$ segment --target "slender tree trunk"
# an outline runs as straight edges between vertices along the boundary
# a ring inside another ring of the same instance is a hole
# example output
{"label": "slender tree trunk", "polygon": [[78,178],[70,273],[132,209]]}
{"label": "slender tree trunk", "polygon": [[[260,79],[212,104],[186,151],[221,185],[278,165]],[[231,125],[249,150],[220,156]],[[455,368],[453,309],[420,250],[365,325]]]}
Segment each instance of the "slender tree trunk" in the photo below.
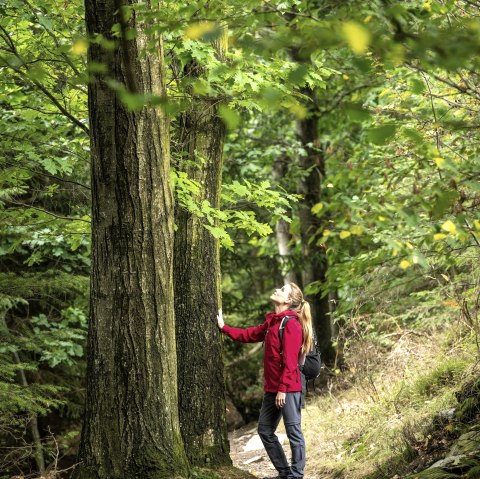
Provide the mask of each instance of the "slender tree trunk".
{"label": "slender tree trunk", "polygon": [[[86,409],[79,456],[81,462],[74,474],[75,479],[92,478],[100,479],[171,478],[189,473],[179,427],[177,390],[172,266],[173,256],[173,200],[170,186],[169,125],[161,110],[146,106],[134,112],[125,107],[101,76],[89,85],[89,101],[92,160],[92,255],[90,316],[88,340]],[[106,50],[96,43],[89,48],[89,61],[106,65],[109,78],[125,84],[131,92],[164,95],[163,51],[160,37],[155,51],[146,53],[147,38],[133,13],[128,26],[137,29],[135,40],[122,40],[119,47],[112,51]],[[86,0],[87,32],[111,39],[111,28],[116,23],[123,23],[116,13],[121,5],[113,0]]]}
{"label": "slender tree trunk", "polygon": [[[42,444],[41,441],[41,437],[38,426],[38,419],[36,414],[32,414],[29,423],[35,451],[34,455],[37,466],[38,472],[40,475],[44,475],[45,471],[45,463]],[[0,310],[0,333],[4,332],[8,336],[11,334],[5,319],[6,310]],[[18,381],[24,388],[28,388],[28,382],[23,367],[17,370]],[[14,360],[17,365],[21,365],[21,360],[18,353],[14,350],[13,355]]]}
{"label": "slender tree trunk", "polygon": [[[41,441],[41,437],[38,426],[38,419],[36,414],[32,414],[29,422],[30,426],[30,430],[32,437],[34,445],[35,453],[34,452],[35,461],[37,465],[38,472],[42,477],[45,473],[45,463],[42,444]],[[18,374],[21,385],[26,388],[28,387],[28,382],[25,373],[24,369],[19,369]],[[13,352],[14,359],[17,364],[21,364],[20,358],[17,352]]]}
{"label": "slender tree trunk", "polygon": [[[289,223],[283,219],[279,219],[276,224],[275,228],[277,243],[279,251],[279,258],[282,276],[283,276],[285,284],[292,282],[298,284],[299,281],[295,272],[292,268],[291,253],[290,242],[292,238],[289,229]],[[284,157],[279,157],[273,162],[272,169],[272,175],[275,182],[279,183],[285,175],[287,168],[287,164],[288,160]]]}
{"label": "slender tree trunk", "polygon": [[[312,236],[316,234],[321,225],[319,219],[311,213],[311,208],[317,203],[321,201],[320,186],[325,174],[325,160],[319,140],[318,121],[314,106],[316,101],[314,92],[306,86],[302,92],[310,98],[309,113],[306,118],[297,121],[297,134],[306,152],[305,156],[299,158],[302,168],[309,171],[308,175],[298,182],[298,191],[304,198],[299,207],[299,214],[303,257],[302,280],[304,286],[314,282],[324,283],[327,269],[327,263],[325,255],[316,245],[316,241],[312,241]],[[333,364],[335,360],[335,353],[332,343],[333,331],[328,296],[321,298],[318,294],[309,296],[309,300],[312,307],[312,313],[320,350],[325,361]]]}
{"label": "slender tree trunk", "polygon": [[[196,465],[231,465],[227,435],[225,385],[221,338],[216,325],[216,318],[220,304],[220,270],[218,241],[201,225],[204,221],[178,206],[175,212],[176,225],[174,262],[175,306],[178,366],[179,411],[182,436],[190,463]],[[215,208],[219,207],[225,127],[217,112],[218,99],[192,97],[191,108],[180,117],[177,131],[178,145],[181,155],[176,167],[201,184],[200,202],[206,200]],[[192,61],[185,74],[191,76],[202,76],[202,67]],[[227,40],[224,36],[216,44],[217,52],[221,58],[226,50]]]}

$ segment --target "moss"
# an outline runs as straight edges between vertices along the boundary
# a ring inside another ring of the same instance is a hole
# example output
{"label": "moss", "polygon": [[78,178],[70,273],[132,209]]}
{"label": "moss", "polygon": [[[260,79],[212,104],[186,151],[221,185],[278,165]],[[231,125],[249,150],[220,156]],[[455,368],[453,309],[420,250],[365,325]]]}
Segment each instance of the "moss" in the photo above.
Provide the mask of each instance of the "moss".
{"label": "moss", "polygon": [[466,423],[473,420],[480,411],[480,396],[470,396],[465,399],[459,406],[456,412],[456,419],[460,422]]}
{"label": "moss", "polygon": [[191,472],[191,476],[189,476],[193,479],[222,479],[218,472],[209,469],[199,468],[194,468]]}
{"label": "moss", "polygon": [[469,479],[476,479],[480,478],[480,465],[479,465],[472,468],[466,473],[466,477]]}
{"label": "moss", "polygon": [[193,469],[190,477],[193,479],[255,479],[255,477],[246,471],[231,466],[229,467],[222,467],[214,469],[198,468]]}
{"label": "moss", "polygon": [[189,456],[189,461],[192,466],[217,468],[215,467],[231,466],[231,461],[228,454],[223,451],[228,450],[228,444],[224,444],[222,448],[215,444],[209,447],[198,447],[192,454],[191,450]]}
{"label": "moss", "polygon": [[423,397],[430,397],[438,393],[443,388],[447,386],[456,384],[461,373],[465,370],[466,362],[458,359],[449,359],[437,365],[437,367],[431,371],[419,377],[415,383],[415,388],[418,394]]}
{"label": "moss", "polygon": [[480,430],[470,430],[460,436],[451,449],[450,455],[455,455],[466,454],[480,450]]}
{"label": "moss", "polygon": [[443,469],[437,468],[431,468],[405,477],[405,479],[458,479],[458,476],[449,472],[444,471]]}
{"label": "moss", "polygon": [[478,460],[466,457],[449,465],[442,468],[447,472],[458,474],[462,474],[466,473],[466,471],[470,470],[474,467],[478,466],[479,464]]}
{"label": "moss", "polygon": [[125,470],[126,477],[142,477],[142,479],[162,479],[171,478],[176,474],[187,477],[189,473],[189,468],[182,444],[177,440],[177,444],[173,449],[171,456],[168,457],[156,448],[152,447],[144,447],[141,452],[137,453],[133,462],[131,471]]}
{"label": "moss", "polygon": [[71,479],[99,479],[98,470],[99,469],[91,467],[85,466],[84,466],[80,464],[80,465],[76,467],[71,477]]}

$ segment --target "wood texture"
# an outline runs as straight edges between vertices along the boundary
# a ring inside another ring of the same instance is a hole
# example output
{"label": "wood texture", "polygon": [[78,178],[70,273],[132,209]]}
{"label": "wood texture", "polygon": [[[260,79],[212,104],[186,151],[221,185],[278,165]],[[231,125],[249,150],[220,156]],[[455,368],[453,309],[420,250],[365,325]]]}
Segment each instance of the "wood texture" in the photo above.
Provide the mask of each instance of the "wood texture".
{"label": "wood texture", "polygon": [[[187,473],[187,463],[180,432],[177,405],[176,365],[172,266],[173,262],[173,201],[170,185],[169,125],[161,110],[146,106],[134,112],[125,107],[103,77],[97,76],[89,86],[89,103],[91,136],[92,228],[91,310],[88,337],[87,391],[86,412],[79,456],[81,463],[75,472],[74,478],[170,478]],[[108,77],[126,85],[130,92],[164,94],[161,39],[154,52],[139,56],[146,46],[147,39],[132,15],[128,26],[138,28],[135,40],[124,40],[113,50],[106,50],[96,43],[89,48],[89,61],[100,63],[108,67]],[[91,34],[100,33],[111,39],[111,26],[119,20],[115,13],[120,5],[112,0],[86,0],[87,31]]]}
{"label": "wood texture", "polygon": [[[182,436],[190,463],[198,466],[231,464],[227,434],[224,365],[222,357],[222,339],[215,322],[220,302],[220,270],[218,242],[202,224],[204,220],[177,206],[175,213],[177,230],[175,236],[175,306],[178,364],[179,411]],[[208,200],[212,206],[219,208],[225,127],[218,115],[219,98],[192,97],[191,107],[180,118],[177,130],[179,149],[181,153],[177,167],[202,185],[199,201]],[[187,68],[185,74],[191,76],[201,76],[202,67],[193,61]],[[226,30],[215,46],[220,57],[226,46]]]}

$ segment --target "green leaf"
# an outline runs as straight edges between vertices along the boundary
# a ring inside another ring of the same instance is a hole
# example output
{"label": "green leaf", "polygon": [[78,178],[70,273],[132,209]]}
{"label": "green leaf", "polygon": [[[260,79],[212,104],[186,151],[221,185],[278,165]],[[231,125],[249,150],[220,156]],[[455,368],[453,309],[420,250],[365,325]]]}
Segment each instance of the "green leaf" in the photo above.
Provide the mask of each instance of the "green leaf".
{"label": "green leaf", "polygon": [[417,144],[418,145],[422,144],[424,140],[423,136],[416,130],[412,128],[407,127],[402,129],[401,133],[407,138],[411,140]]}
{"label": "green leaf", "polygon": [[412,78],[409,82],[410,91],[414,94],[420,94],[424,92],[425,90],[425,83],[422,81],[416,78]]}
{"label": "green leaf", "polygon": [[305,78],[308,74],[309,70],[308,66],[304,64],[299,64],[301,65],[297,65],[294,69],[289,72],[288,76],[288,80],[292,83],[296,84],[297,85],[303,85],[305,82]]}
{"label": "green leaf", "polygon": [[436,192],[435,199],[432,209],[433,218],[437,219],[441,218],[444,213],[455,203],[459,196],[459,193],[455,190],[441,190]]}
{"label": "green leaf", "polygon": [[378,127],[367,129],[367,139],[371,142],[377,145],[383,145],[390,139],[394,136],[397,128],[395,124],[385,124]]}
{"label": "green leaf", "polygon": [[225,105],[219,105],[219,115],[227,127],[228,129],[232,130],[237,128],[241,120],[241,116],[235,111],[231,109]]}
{"label": "green leaf", "polygon": [[360,122],[365,121],[371,119],[371,113],[360,104],[358,103],[346,103],[345,108],[347,115],[351,121],[356,122]]}

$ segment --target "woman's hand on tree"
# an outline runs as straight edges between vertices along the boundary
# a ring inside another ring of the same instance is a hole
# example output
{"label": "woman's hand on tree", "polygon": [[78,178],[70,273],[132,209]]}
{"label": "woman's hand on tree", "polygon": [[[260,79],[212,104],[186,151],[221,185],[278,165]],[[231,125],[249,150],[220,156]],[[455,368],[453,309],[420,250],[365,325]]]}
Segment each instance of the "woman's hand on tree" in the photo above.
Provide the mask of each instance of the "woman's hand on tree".
{"label": "woman's hand on tree", "polygon": [[223,318],[223,316],[222,309],[219,309],[217,317],[217,323],[219,328],[222,329],[225,324]]}
{"label": "woman's hand on tree", "polygon": [[286,393],[282,392],[277,392],[276,398],[275,400],[275,404],[278,409],[285,407]]}

